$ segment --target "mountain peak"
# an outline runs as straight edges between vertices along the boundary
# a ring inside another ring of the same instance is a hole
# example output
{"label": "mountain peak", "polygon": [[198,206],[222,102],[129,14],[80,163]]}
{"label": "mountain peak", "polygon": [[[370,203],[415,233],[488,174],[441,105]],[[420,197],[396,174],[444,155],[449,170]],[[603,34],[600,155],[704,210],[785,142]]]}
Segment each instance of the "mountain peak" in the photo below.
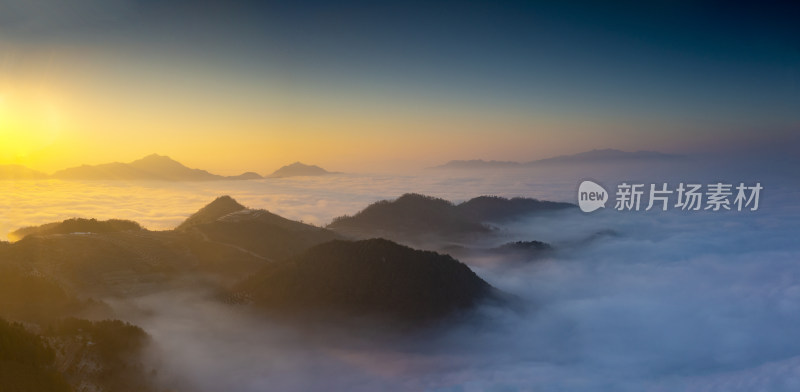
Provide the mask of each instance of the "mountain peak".
{"label": "mountain peak", "polygon": [[237,201],[228,195],[224,195],[217,198],[193,214],[177,227],[176,230],[184,230],[201,224],[213,222],[222,217],[229,214],[246,209],[246,207],[237,202]]}
{"label": "mountain peak", "polygon": [[246,208],[235,200],[235,199],[228,195],[225,195],[218,197],[213,201],[203,208],[230,208],[242,209]]}
{"label": "mountain peak", "polygon": [[270,175],[267,177],[276,178],[299,176],[317,176],[331,174],[332,173],[316,165],[308,165],[298,161],[291,164],[281,167]]}
{"label": "mountain peak", "polygon": [[200,169],[191,169],[167,156],[152,154],[129,163],[116,162],[97,165],[86,165],[65,169],[54,173],[53,177],[61,179],[117,180],[154,180],[177,181],[196,181],[217,180],[226,178]]}
{"label": "mountain peak", "polygon": [[168,156],[164,155],[160,155],[156,153],[153,153],[133,162],[144,161],[171,161],[175,162],[175,160],[174,160]]}
{"label": "mountain peak", "polygon": [[168,156],[153,153],[130,163],[131,166],[138,167],[158,167],[171,166],[185,168],[184,165]]}

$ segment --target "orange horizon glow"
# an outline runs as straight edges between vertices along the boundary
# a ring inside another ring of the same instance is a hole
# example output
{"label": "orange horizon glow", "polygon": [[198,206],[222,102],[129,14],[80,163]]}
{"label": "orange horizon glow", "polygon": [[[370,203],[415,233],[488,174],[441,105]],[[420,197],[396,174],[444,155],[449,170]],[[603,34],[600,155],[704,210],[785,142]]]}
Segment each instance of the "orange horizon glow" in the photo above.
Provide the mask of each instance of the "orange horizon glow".
{"label": "orange horizon glow", "polygon": [[[56,52],[46,61],[59,67],[40,65],[29,70],[12,70],[0,83],[0,164],[18,164],[47,173],[78,165],[133,161],[153,153],[167,155],[190,167],[227,176],[252,171],[264,174],[295,161],[319,165],[334,171],[405,171],[433,166],[455,159],[511,160],[526,161],[601,148],[670,150],[671,133],[657,131],[665,126],[645,116],[619,117],[607,114],[580,114],[545,105],[507,104],[471,98],[374,87],[340,88],[336,85],[282,85],[280,77],[269,74],[235,76],[213,67],[188,71],[175,69],[173,65],[144,65],[99,55],[91,59]],[[612,144],[609,134],[618,135]]]}

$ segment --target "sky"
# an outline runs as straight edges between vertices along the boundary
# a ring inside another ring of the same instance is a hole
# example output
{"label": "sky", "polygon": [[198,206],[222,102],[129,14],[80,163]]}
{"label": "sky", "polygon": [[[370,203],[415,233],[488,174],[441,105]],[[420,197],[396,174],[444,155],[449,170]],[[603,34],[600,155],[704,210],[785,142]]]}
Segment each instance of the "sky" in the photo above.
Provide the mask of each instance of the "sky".
{"label": "sky", "polygon": [[536,2],[331,2],[91,0],[0,0],[0,164],[19,164],[50,172],[69,166],[134,160],[152,153],[166,154],[192,167],[199,167],[221,174],[236,174],[248,170],[267,173],[286,163],[301,161],[343,171],[431,166],[452,159],[530,160],[600,148],[678,152],[726,151],[758,142],[784,146],[800,126],[800,32],[798,7],[713,2],[639,2],[547,4]]}

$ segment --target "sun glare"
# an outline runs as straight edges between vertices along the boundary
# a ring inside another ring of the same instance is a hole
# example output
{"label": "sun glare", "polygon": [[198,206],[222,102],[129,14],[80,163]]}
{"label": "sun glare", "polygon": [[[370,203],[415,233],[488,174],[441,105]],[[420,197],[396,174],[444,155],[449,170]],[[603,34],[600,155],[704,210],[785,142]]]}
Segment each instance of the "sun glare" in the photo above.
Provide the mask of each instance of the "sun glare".
{"label": "sun glare", "polygon": [[52,144],[60,134],[60,115],[55,105],[43,96],[6,93],[0,93],[0,163],[28,163],[32,154]]}

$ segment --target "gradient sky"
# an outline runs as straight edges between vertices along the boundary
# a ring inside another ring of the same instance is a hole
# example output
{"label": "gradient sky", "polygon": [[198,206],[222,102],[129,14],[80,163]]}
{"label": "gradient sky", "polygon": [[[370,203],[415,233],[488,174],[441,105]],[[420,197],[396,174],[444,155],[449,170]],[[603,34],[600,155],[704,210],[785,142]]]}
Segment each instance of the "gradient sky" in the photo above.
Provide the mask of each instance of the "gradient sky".
{"label": "gradient sky", "polygon": [[528,160],[597,148],[644,149],[678,152],[704,151],[788,138],[800,128],[800,14],[797,7],[665,1],[541,5],[530,2],[371,2],[251,1],[194,2],[167,0],[0,0],[0,163],[18,163],[47,172],[76,164],[134,160],[150,153],[166,154],[191,166],[229,175],[247,170],[266,172],[297,159],[336,170],[384,169],[427,166],[454,159]]}

